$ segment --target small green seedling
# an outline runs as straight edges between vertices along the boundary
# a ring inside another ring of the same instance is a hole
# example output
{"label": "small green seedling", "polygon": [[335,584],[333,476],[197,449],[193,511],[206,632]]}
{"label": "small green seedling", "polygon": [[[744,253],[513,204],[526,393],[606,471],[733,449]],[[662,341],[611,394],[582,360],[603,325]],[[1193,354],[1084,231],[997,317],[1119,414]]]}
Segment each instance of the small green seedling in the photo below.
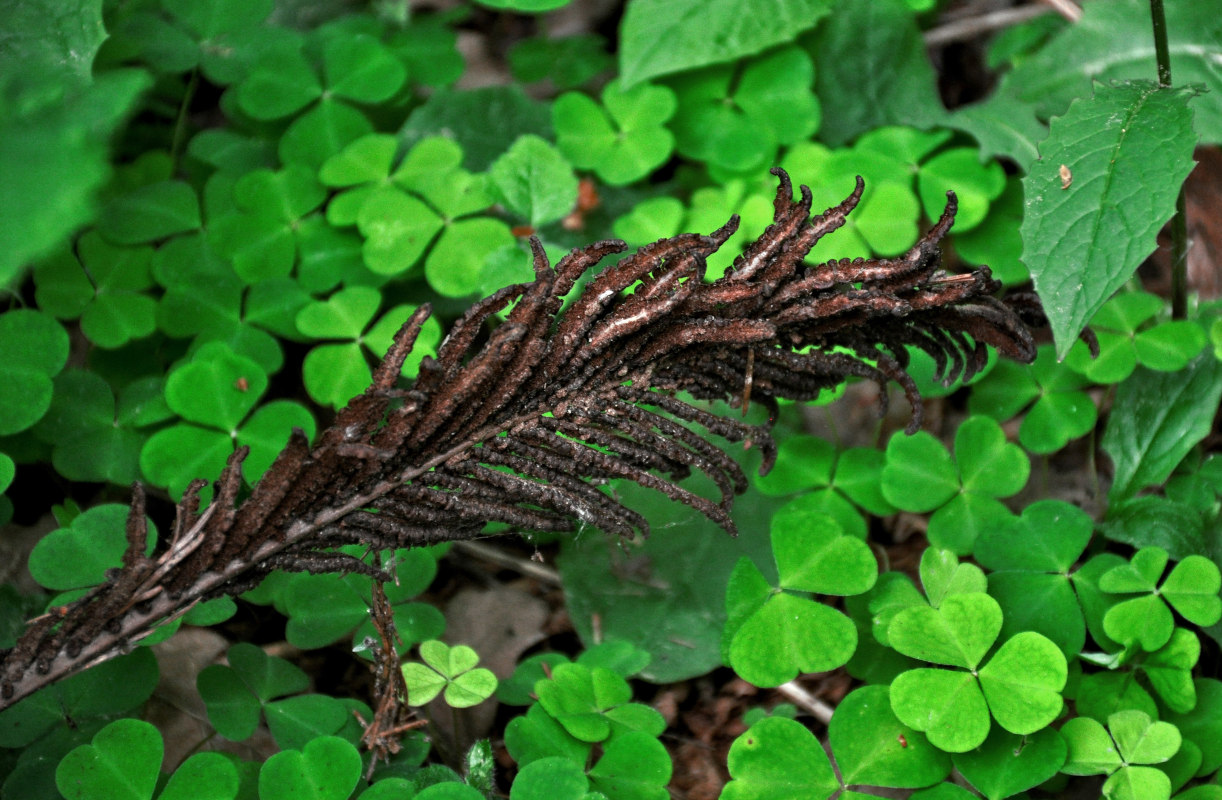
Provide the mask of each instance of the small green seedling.
{"label": "small green seedling", "polygon": [[411,662],[403,666],[403,674],[408,688],[408,704],[415,706],[425,705],[444,691],[445,702],[453,708],[467,708],[478,704],[489,698],[496,690],[497,680],[494,674],[486,668],[478,668],[479,657],[473,649],[464,645],[449,646],[437,640],[431,640],[420,644],[420,653],[425,663]]}

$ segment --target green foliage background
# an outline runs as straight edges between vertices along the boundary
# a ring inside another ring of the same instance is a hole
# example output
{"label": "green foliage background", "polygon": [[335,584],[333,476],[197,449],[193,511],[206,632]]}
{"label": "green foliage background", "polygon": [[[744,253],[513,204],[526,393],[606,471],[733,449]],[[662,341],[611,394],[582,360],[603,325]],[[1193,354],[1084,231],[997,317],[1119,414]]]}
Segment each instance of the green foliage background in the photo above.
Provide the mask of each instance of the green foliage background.
{"label": "green foliage background", "polygon": [[[245,478],[253,484],[297,426],[312,433],[366,384],[401,321],[424,301],[436,307],[404,374],[440,343],[444,323],[481,295],[532,275],[524,233],[538,234],[550,256],[614,235],[636,246],[684,231],[711,231],[737,212],[745,223],[711,265],[722,267],[771,220],[772,165],[811,185],[818,209],[839,202],[862,174],[866,193],[846,226],[819,243],[809,260],[900,255],[941,211],[948,188],[960,198],[949,265],[987,265],[1011,288],[1035,282],[1054,334],[1032,366],[995,362],[969,386],[942,386],[929,359],[914,353],[911,369],[927,398],[949,397],[945,428],[908,437],[878,428],[865,448],[810,435],[811,408],[782,407],[777,467],[737,501],[738,540],[639,486],[614,487],[657,531],[627,551],[590,529],[560,543],[558,566],[582,652],[534,654],[498,684],[464,643],[443,644],[447,620],[419,597],[433,582],[444,547],[400,552],[392,602],[414,696],[439,695],[454,710],[495,700],[525,710],[493,735],[517,769],[495,769],[489,744],[455,740],[435,751],[419,732],[366,783],[357,716],[372,717],[364,702],[317,692],[297,665],[239,641],[197,681],[212,736],[241,743],[265,728],[278,751],[263,762],[202,750],[163,775],[163,735],[142,717],[159,669],[147,646],[53,686],[0,714],[0,798],[422,798],[665,799],[673,770],[661,714],[635,699],[643,681],[664,683],[705,676],[724,664],[760,688],[843,666],[855,682],[827,721],[759,710],[729,752],[724,798],[862,798],[869,787],[917,788],[916,800],[1058,792],[1078,776],[1101,775],[1107,798],[1222,798],[1222,683],[1219,677],[1222,461],[1207,449],[1222,390],[1222,309],[1204,301],[1173,321],[1165,298],[1142,290],[1135,275],[1171,214],[1197,145],[1222,145],[1222,19],[1207,3],[1167,3],[1173,88],[1156,85],[1148,5],[1142,0],[1092,0],[1073,26],[1049,15],[995,34],[984,52],[999,81],[981,100],[947,111],[922,38],[948,4],[934,0],[771,0],[744,10],[735,0],[627,0],[615,35],[546,36],[540,16],[566,0],[497,0],[430,14],[396,2],[307,4],[266,0],[16,0],[0,8],[0,447],[0,490],[55,481],[68,497],[28,558],[41,594],[0,586],[0,646],[12,645],[25,620],[81,594],[121,561],[125,487],[140,479],[173,500],[194,477],[214,478],[236,445],[251,446]],[[368,650],[368,578],[276,574],[239,600],[284,616],[286,641],[297,647]],[[527,31],[507,52],[508,84],[468,89],[458,31],[510,22]],[[927,532],[919,569],[893,570],[877,558],[900,513]],[[1046,478],[1055,459],[1094,461],[1096,444],[1111,465],[1080,481],[1094,492],[1075,506]],[[145,643],[167,639],[179,625],[222,625],[238,607],[227,598],[202,605]],[[0,522],[41,513],[0,494]],[[1075,339],[1088,323],[1103,347],[1095,361]]]}

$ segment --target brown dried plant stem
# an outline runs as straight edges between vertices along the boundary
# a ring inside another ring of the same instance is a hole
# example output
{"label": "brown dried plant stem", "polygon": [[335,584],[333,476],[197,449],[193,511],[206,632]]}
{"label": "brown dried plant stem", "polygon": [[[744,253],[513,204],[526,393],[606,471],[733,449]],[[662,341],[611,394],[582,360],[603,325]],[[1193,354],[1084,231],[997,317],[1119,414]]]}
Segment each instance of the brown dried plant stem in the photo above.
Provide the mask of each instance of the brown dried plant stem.
{"label": "brown dried plant stem", "polygon": [[[366,391],[353,399],[312,445],[299,430],[241,503],[243,447],[234,453],[216,484],[214,501],[200,513],[201,480],[193,483],[179,504],[170,540],[154,557],[145,557],[144,492],[137,486],[127,527],[128,545],[121,569],[83,598],[31,621],[14,647],[0,655],[0,707],[7,707],[38,689],[132,648],[151,631],[208,598],[241,593],[273,571],[358,572],[383,582],[392,576],[336,548],[356,544],[377,551],[474,538],[492,521],[523,531],[570,531],[579,521],[623,538],[649,533],[647,520],[599,488],[612,479],[629,479],[692,507],[733,534],[731,506],[748,481],[735,460],[709,441],[709,435],[762,448],[767,471],[776,451],[766,428],[711,414],[693,401],[758,402],[775,409],[777,397],[806,401],[852,376],[901,384],[913,410],[910,433],[921,423],[921,397],[906,370],[909,346],[931,354],[944,381],[973,375],[985,362],[987,344],[1022,362],[1034,359],[1035,347],[1026,325],[1043,321],[1032,295],[1001,302],[988,268],[953,276],[939,270],[939,243],[954,222],[955,196],[933,228],[899,259],[837,260],[810,266],[803,260],[818,240],[839,227],[861,198],[863,182],[839,205],[811,218],[811,192],[803,185],[796,200],[787,173],[774,169],[779,181],[773,222],[717,280],[705,281],[706,259],[735,232],[737,217],[710,235],[685,234],[653,243],[605,268],[562,309],[578,278],[606,256],[626,249],[622,241],[595,242],[550,266],[538,241],[532,240],[535,280],[505,288],[471,306],[408,388],[398,388],[401,369],[430,310],[422,306],[404,324]],[[384,664],[370,742],[382,754],[405,722],[389,668]],[[709,500],[678,485],[694,468],[711,477],[721,497]],[[507,312],[504,323],[488,326],[498,312]]]}

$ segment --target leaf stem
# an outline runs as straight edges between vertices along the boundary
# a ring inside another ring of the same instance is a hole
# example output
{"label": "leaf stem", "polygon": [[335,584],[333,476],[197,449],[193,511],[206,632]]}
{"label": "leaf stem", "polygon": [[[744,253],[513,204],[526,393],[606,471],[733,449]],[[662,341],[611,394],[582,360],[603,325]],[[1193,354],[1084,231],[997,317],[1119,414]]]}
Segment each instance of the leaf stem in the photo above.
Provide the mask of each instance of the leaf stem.
{"label": "leaf stem", "polygon": [[[1185,188],[1181,184],[1176,202],[1176,212],[1171,221],[1171,289],[1172,319],[1186,319],[1187,305],[1187,253],[1186,198]],[[1172,84],[1171,69],[1163,0],[1150,0],[1153,33],[1159,85],[1163,88],[1170,88]]]}

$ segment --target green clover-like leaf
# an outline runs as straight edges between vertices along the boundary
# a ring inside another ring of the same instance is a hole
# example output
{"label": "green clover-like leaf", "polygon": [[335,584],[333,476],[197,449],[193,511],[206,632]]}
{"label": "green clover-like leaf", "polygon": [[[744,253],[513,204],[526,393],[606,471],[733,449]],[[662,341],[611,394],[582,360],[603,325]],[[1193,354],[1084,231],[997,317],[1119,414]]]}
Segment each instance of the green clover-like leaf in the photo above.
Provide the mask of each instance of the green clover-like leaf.
{"label": "green clover-like leaf", "polygon": [[79,746],[63,757],[55,771],[56,785],[65,797],[87,800],[151,800],[156,783],[163,752],[163,741],[156,728],[147,722],[135,719],[121,719],[109,724],[94,736],[91,743]]}
{"label": "green clover-like leaf", "polygon": [[52,378],[63,369],[68,357],[68,337],[63,327],[48,314],[26,309],[17,309],[0,314],[0,351],[6,354],[0,361],[0,435],[17,433],[36,423],[50,408],[53,390]]}
{"label": "green clover-like leaf", "polygon": [[1067,680],[1067,666],[1064,654],[1051,640],[1035,632],[1022,632],[1007,640],[979,673],[980,684],[993,717],[1003,729],[1018,734],[1031,734],[1047,726],[1059,715],[1062,707],[1061,692]]}
{"label": "green clover-like leaf", "polygon": [[888,628],[887,637],[891,647],[906,655],[933,663],[975,669],[998,636],[1002,625],[1002,612],[996,601],[985,593],[950,594],[937,609],[927,606],[915,606],[904,609],[895,615]]}
{"label": "green clover-like leaf", "polygon": [[560,149],[575,167],[594,170],[601,179],[612,185],[623,185],[644,177],[667,160],[674,148],[674,135],[662,125],[676,112],[675,94],[667,87],[640,84],[626,91],[618,80],[603,87],[601,106],[583,93],[571,92],[558,97],[552,107],[552,117]]}
{"label": "green clover-like leaf", "polygon": [[567,215],[577,203],[578,182],[569,164],[553,146],[541,137],[528,134],[519,138],[490,168],[489,173],[493,186],[509,210],[527,219],[532,227],[537,227],[557,221]]}
{"label": "green clover-like leaf", "polygon": [[954,767],[986,798],[1010,797],[1041,784],[1056,775],[1066,760],[1067,744],[1056,730],[1045,729],[1030,735],[1020,736],[995,727],[980,748],[954,755]]}
{"label": "green clover-like leaf", "polygon": [[926,737],[898,719],[891,708],[890,691],[887,686],[872,685],[862,687],[850,693],[838,704],[828,727],[829,741],[843,780],[847,784],[864,784],[901,788],[917,788],[930,785],[945,778],[950,773],[950,758],[943,752],[931,746]]}
{"label": "green clover-like leaf", "polygon": [[350,742],[335,736],[325,736],[310,741],[300,750],[291,749],[276,753],[266,760],[259,771],[259,793],[261,797],[285,796],[310,800],[343,800],[350,795],[360,778],[362,767],[360,754]]}
{"label": "green clover-like leaf", "polygon": [[799,722],[781,717],[768,717],[757,723],[736,739],[729,752],[727,763],[731,779],[722,792],[722,800],[824,800],[840,789],[840,785],[822,748],[808,729]]}
{"label": "green clover-like leaf", "polygon": [[934,746],[946,752],[959,753],[974,749],[986,740],[990,727],[989,711],[984,697],[974,676],[965,671],[925,668],[919,668],[902,673],[891,683],[891,705],[898,719],[916,730],[924,732]]}
{"label": "green clover-like leaf", "polygon": [[863,593],[873,586],[878,574],[877,562],[870,548],[862,539],[846,534],[835,519],[827,515],[810,515],[800,520],[800,525],[773,525],[771,539],[782,588],[843,596]]}
{"label": "green clover-like leaf", "polygon": [[[44,587],[60,591],[93,586],[104,582],[108,569],[121,567],[127,546],[125,523],[130,510],[123,504],[105,504],[88,510],[73,519],[69,525],[52,531],[41,538],[30,553],[29,568],[32,576]],[[156,528],[150,523],[145,555],[151,554],[156,541]]]}
{"label": "green clover-like leaf", "polygon": [[497,680],[490,670],[476,667],[480,659],[472,648],[464,645],[449,646],[437,640],[431,640],[420,644],[421,656],[427,664],[411,663],[403,666],[404,677],[408,687],[408,699],[410,704],[416,706],[426,704],[443,691],[446,703],[455,708],[464,708],[476,705],[484,701],[496,690]]}
{"label": "green clover-like leaf", "polygon": [[790,680],[799,673],[830,670],[847,662],[854,652],[857,640],[856,629],[848,618],[827,606],[773,588],[750,559],[743,557],[735,566],[727,593],[728,622],[723,631],[723,655],[742,677],[759,686],[776,686]]}
{"label": "green clover-like leaf", "polygon": [[601,667],[590,667],[580,664],[560,664],[553,671],[551,679],[535,683],[535,692],[544,710],[558,721],[569,734],[582,741],[589,742],[602,741],[611,735],[613,727],[607,713],[630,702],[632,693],[626,681],[611,671]]}
{"label": "green clover-like leaf", "polygon": [[1202,555],[1190,555],[1177,563],[1161,586],[1161,595],[1174,609],[1191,622],[1202,627],[1213,625],[1222,617],[1222,599],[1218,594],[1222,586],[1222,577],[1216,564]]}

